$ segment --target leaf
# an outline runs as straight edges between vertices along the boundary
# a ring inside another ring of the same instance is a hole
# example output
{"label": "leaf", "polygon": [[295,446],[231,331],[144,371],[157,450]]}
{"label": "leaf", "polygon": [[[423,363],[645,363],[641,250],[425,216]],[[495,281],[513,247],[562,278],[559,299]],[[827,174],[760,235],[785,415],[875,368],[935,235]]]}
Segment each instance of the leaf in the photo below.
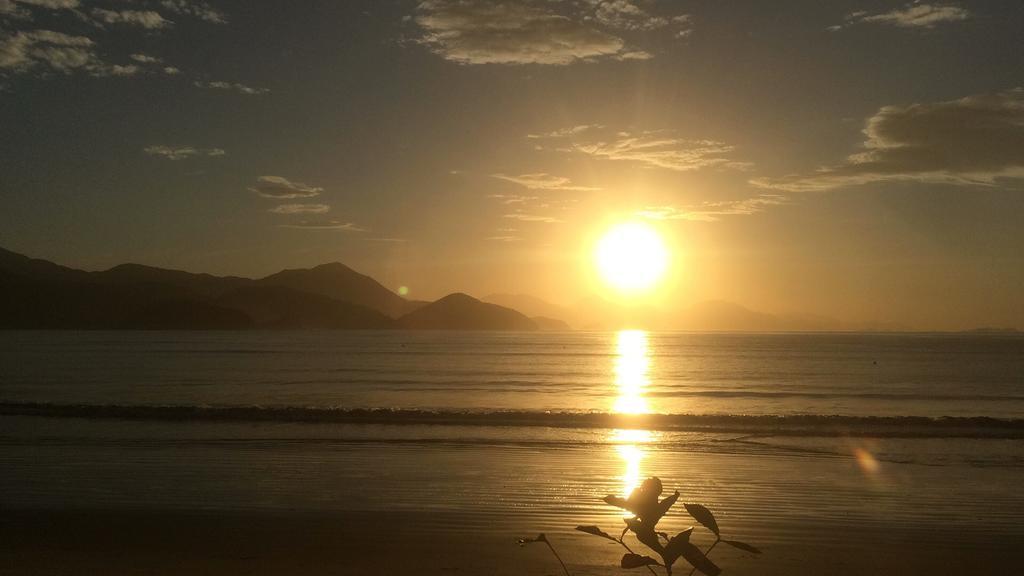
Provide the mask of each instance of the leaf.
{"label": "leaf", "polygon": [[702,505],[698,504],[683,504],[688,513],[702,525],[711,530],[716,536],[720,536],[720,531],[715,518],[711,511]]}
{"label": "leaf", "polygon": [[653,513],[649,512],[650,519],[655,523],[661,519],[676,502],[680,495],[678,491],[663,500],[658,504]]}
{"label": "leaf", "polygon": [[670,566],[674,564],[677,559],[683,554],[683,548],[689,543],[689,539],[693,531],[692,527],[675,536],[669,540],[662,553],[663,559],[666,565]]}
{"label": "leaf", "polygon": [[639,541],[655,552],[662,554],[664,549],[654,529],[654,526],[638,518],[626,519],[627,526],[629,530],[633,531]]}
{"label": "leaf", "polygon": [[606,533],[596,526],[577,526],[575,529],[582,532],[615,541],[613,537]]}
{"label": "leaf", "polygon": [[705,555],[701,550],[688,541],[680,546],[681,555],[693,566],[698,570],[708,576],[718,576],[722,570],[710,560]]}
{"label": "leaf", "polygon": [[630,503],[625,499],[619,496],[615,495],[608,495],[602,499],[607,504],[631,511],[629,507]]}
{"label": "leaf", "polygon": [[602,500],[608,504],[628,511],[641,518],[656,523],[662,518],[675,503],[679,497],[679,491],[659,502],[658,498],[662,492],[661,481],[655,476],[644,481],[642,485],[632,491],[627,499],[616,495],[607,495]]}
{"label": "leaf", "polygon": [[659,497],[663,491],[663,484],[659,477],[650,477],[642,482],[638,490],[646,494],[653,496],[655,499]]}
{"label": "leaf", "polygon": [[516,541],[521,546],[532,543],[543,542],[547,542],[546,535],[543,533],[539,533],[537,537],[533,538],[521,538]]}
{"label": "leaf", "polygon": [[756,554],[760,554],[761,552],[758,548],[740,541],[728,540],[723,540],[723,542],[732,546],[739,549]]}
{"label": "leaf", "polygon": [[652,565],[660,565],[656,560],[648,556],[643,556],[631,553],[626,553],[622,558],[620,564],[622,568],[635,568]]}

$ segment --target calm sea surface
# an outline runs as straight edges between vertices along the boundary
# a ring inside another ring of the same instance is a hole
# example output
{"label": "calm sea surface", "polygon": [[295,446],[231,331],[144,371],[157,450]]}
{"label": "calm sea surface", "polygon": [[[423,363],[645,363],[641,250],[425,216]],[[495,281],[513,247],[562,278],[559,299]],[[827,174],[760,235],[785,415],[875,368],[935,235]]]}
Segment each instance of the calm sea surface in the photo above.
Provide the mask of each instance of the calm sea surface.
{"label": "calm sea surface", "polygon": [[[765,563],[784,561],[779,546],[834,550],[858,533],[857,545],[951,551],[965,546],[969,555],[1015,550],[1024,537],[1024,492],[1018,490],[1024,471],[1024,338],[1018,336],[818,334],[756,335],[625,332],[604,333],[244,332],[0,332],[0,511],[145,511],[153,514],[243,512],[403,515],[403,527],[426,534],[444,530],[508,538],[544,530],[565,542],[578,542],[577,523],[621,527],[621,514],[599,501],[607,493],[625,494],[651,474],[716,511],[735,537],[766,547]],[[712,426],[704,430],[592,425],[594,412],[627,420],[637,414],[708,415],[712,419],[761,421],[766,414],[814,422],[843,414],[853,422],[891,416],[901,426],[913,416],[970,418],[969,424],[998,433],[953,433],[938,424],[910,436],[807,430],[791,435],[755,426],[747,434]],[[386,409],[365,422],[345,416],[359,409]],[[398,418],[403,414],[443,415],[440,422]],[[666,521],[679,529],[691,522],[678,513]],[[244,407],[231,418],[222,418],[224,407]],[[562,417],[557,426],[546,425],[548,412]],[[744,558],[726,559],[730,566],[743,566]],[[850,552],[851,567],[863,552]],[[87,407],[117,406],[114,412]]]}
{"label": "calm sea surface", "polygon": [[860,416],[957,416],[1024,417],[1024,337],[990,335],[786,334],[762,335],[622,332],[522,333],[313,331],[307,332],[0,332],[0,401],[132,405],[269,406],[489,411],[496,410],[692,414],[834,414]]}

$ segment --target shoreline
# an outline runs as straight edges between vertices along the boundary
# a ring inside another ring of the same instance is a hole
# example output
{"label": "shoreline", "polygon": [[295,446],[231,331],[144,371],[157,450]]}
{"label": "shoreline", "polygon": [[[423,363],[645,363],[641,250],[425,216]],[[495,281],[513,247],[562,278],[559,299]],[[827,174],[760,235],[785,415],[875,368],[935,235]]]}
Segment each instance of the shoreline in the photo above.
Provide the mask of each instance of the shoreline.
{"label": "shoreline", "polygon": [[450,411],[277,406],[222,406],[69,404],[30,402],[0,402],[0,416],[166,422],[311,423],[462,426],[479,427],[533,427],[587,429],[628,429],[667,432],[692,432],[746,434],[758,436],[798,436],[886,438],[967,438],[1024,439],[1024,418],[999,418],[984,416],[905,416],[783,415],[655,414],[629,415],[587,412],[473,411]]}

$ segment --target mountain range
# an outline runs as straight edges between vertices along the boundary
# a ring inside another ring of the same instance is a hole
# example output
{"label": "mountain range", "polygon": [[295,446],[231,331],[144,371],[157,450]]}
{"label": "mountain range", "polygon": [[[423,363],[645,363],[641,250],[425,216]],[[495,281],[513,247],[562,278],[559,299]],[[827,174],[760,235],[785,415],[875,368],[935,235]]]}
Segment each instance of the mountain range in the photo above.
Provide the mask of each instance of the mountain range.
{"label": "mountain range", "polygon": [[458,292],[432,302],[407,300],[373,279],[337,262],[306,269],[289,269],[258,279],[185,272],[127,263],[102,271],[84,271],[33,258],[0,248],[0,328],[105,329],[388,329],[543,330],[646,328],[704,331],[812,331],[903,330],[902,325],[850,324],[833,318],[810,315],[778,315],[754,311],[732,302],[710,301],[697,303],[670,313],[652,307],[619,305],[594,295],[571,306],[560,306],[525,294],[492,294],[480,300]]}
{"label": "mountain range", "polygon": [[408,301],[371,278],[337,262],[308,269],[285,270],[260,279],[222,277],[125,263],[105,271],[87,272],[0,249],[0,328],[105,329],[289,329],[310,328],[333,329],[431,329],[538,330],[541,325],[515,310],[475,299],[463,294],[454,294],[434,302]]}

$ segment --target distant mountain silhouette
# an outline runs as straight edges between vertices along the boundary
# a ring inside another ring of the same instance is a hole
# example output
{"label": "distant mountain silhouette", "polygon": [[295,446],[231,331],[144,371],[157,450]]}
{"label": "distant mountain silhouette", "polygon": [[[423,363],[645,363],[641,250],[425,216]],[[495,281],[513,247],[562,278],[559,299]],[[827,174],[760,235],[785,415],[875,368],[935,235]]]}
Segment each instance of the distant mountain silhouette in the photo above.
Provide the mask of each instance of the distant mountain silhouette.
{"label": "distant mountain silhouette", "polygon": [[567,307],[557,305],[532,295],[522,294],[505,294],[497,293],[481,298],[482,301],[517,310],[530,317],[543,317],[555,319],[568,320],[574,313]]}
{"label": "distant mountain silhouette", "polygon": [[571,307],[559,306],[525,294],[494,294],[481,301],[457,292],[432,303],[408,301],[371,278],[337,262],[312,268],[287,270],[259,279],[224,277],[126,263],[104,271],[87,272],[36,259],[0,248],[0,328],[121,329],[202,329],[293,328],[381,329],[392,328],[493,330],[563,330],[573,328],[604,330],[631,328],[707,331],[765,332],[788,331],[900,331],[908,328],[893,323],[848,323],[828,317],[805,314],[769,314],[724,301],[701,302],[671,313],[653,307],[620,305],[593,294]]}
{"label": "distant mountain silhouette", "polygon": [[410,329],[463,330],[538,330],[538,325],[528,317],[515,310],[494,304],[486,303],[462,293],[454,293],[422,307],[398,319],[399,326]]}
{"label": "distant mountain silhouette", "polygon": [[424,303],[411,302],[392,292],[372,278],[359,273],[340,263],[330,263],[307,269],[293,269],[285,270],[258,280],[259,285],[282,286],[309,293],[322,295],[334,299],[368,307],[393,317],[397,317],[412,311]]}
{"label": "distant mountain silhouette", "polygon": [[0,328],[119,329],[238,329],[255,327],[270,328],[392,328],[397,325],[390,315],[413,309],[422,304],[404,300],[375,281],[340,264],[329,264],[308,270],[289,270],[259,280],[198,274],[134,264],[123,264],[104,271],[90,272],[74,269],[0,249]]}
{"label": "distant mountain silhouette", "polygon": [[44,260],[32,258],[0,248],[0,272],[10,277],[63,279],[82,278],[87,277],[88,273],[83,271],[69,268]]}
{"label": "distant mountain silhouette", "polygon": [[245,313],[257,327],[294,329],[303,328],[343,329],[376,329],[393,328],[396,324],[393,319],[372,308],[301,291],[282,286],[247,286],[233,291],[217,299],[217,304]]}
{"label": "distant mountain silhouette", "polygon": [[756,312],[735,303],[723,301],[706,301],[694,305],[683,311],[677,321],[681,327],[688,330],[705,331],[744,331],[767,332],[783,330],[786,323],[782,318],[766,313]]}
{"label": "distant mountain silhouette", "polygon": [[541,316],[535,316],[530,319],[537,325],[539,329],[546,331],[568,331],[572,329],[566,322],[558,319]]}
{"label": "distant mountain silhouette", "polygon": [[127,263],[119,265],[105,271],[90,273],[94,280],[104,283],[113,284],[158,284],[178,287],[185,290],[194,295],[204,297],[216,297],[242,286],[251,284],[253,280],[237,277],[221,277],[200,273],[192,273],[183,271],[157,268],[138,264]]}

